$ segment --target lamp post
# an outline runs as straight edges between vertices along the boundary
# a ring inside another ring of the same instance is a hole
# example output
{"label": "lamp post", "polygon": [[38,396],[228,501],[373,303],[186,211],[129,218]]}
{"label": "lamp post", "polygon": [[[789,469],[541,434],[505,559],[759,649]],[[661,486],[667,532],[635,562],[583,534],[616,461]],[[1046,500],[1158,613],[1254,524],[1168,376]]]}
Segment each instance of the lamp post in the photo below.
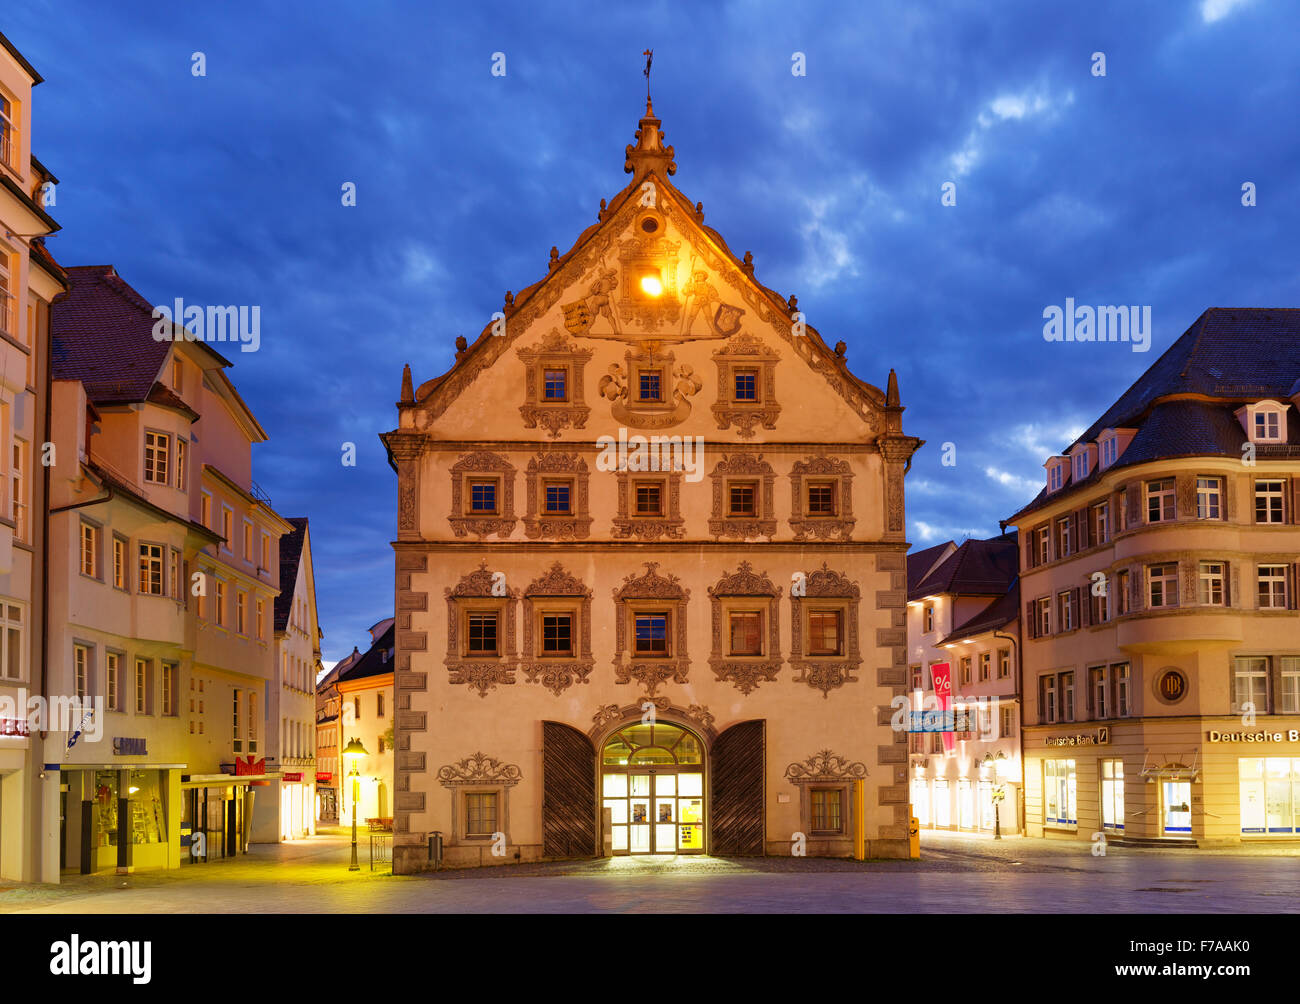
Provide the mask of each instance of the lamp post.
{"label": "lamp post", "polygon": [[343,757],[347,759],[351,768],[349,776],[352,780],[352,826],[351,859],[349,871],[359,871],[358,851],[357,816],[358,807],[360,774],[357,769],[357,758],[368,754],[361,742],[355,738],[348,743],[343,752]]}
{"label": "lamp post", "polygon": [[998,751],[996,755],[986,753],[983,762],[986,765],[992,764],[994,770],[995,784],[991,797],[994,804],[995,814],[995,830],[994,839],[1001,840],[1002,836],[1000,830],[1000,803],[1005,797],[1005,788],[1002,778],[1003,763],[1008,759],[1002,751]]}

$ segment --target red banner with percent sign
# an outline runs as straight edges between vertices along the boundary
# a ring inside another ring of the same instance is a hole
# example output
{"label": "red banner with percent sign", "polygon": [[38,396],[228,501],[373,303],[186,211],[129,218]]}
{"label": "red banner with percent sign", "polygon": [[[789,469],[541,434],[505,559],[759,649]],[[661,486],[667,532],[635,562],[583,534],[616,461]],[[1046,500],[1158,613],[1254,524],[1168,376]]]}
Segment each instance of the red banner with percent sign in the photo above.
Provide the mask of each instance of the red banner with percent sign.
{"label": "red banner with percent sign", "polygon": [[[931,666],[932,681],[939,711],[943,719],[947,720],[947,713],[951,706],[952,691],[951,672],[951,667],[949,663],[936,663]],[[944,731],[942,735],[945,754],[951,754],[955,746],[955,737],[953,731]]]}

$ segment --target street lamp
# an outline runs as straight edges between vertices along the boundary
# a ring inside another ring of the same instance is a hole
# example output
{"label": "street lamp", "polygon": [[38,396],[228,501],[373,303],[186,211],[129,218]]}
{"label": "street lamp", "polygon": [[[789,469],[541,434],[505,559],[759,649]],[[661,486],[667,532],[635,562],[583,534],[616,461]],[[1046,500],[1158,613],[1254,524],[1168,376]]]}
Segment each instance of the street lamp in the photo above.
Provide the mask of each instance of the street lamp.
{"label": "street lamp", "polygon": [[1005,797],[1005,788],[1002,779],[1003,764],[1007,759],[1004,752],[998,751],[995,755],[986,753],[982,764],[986,766],[992,763],[996,782],[991,796],[995,810],[995,830],[994,839],[1002,839],[1000,828],[1000,803]]}
{"label": "street lamp", "polygon": [[357,817],[357,805],[359,798],[359,784],[360,776],[357,769],[357,758],[369,755],[361,742],[355,738],[350,741],[343,751],[343,757],[350,763],[351,769],[348,776],[352,779],[353,784],[351,860],[349,871],[359,871],[358,852]]}

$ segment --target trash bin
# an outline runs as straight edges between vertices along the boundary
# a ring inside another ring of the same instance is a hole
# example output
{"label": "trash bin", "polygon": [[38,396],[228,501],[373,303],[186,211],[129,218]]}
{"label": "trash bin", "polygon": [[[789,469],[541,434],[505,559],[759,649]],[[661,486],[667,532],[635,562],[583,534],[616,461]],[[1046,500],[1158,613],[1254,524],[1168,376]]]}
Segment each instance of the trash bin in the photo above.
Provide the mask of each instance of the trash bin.
{"label": "trash bin", "polygon": [[433,831],[428,837],[428,856],[429,862],[437,868],[440,867],[443,857],[443,840],[441,831]]}

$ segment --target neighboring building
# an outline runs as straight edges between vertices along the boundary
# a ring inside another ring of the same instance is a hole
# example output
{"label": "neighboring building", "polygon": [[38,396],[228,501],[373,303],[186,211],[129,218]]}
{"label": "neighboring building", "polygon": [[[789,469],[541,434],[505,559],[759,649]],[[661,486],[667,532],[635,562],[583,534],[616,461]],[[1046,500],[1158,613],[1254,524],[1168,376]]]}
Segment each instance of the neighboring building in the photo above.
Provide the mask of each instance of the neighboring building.
{"label": "neighboring building", "polygon": [[340,766],[339,823],[351,826],[354,810],[360,825],[369,820],[383,820],[387,826],[393,818],[394,721],[394,618],[386,618],[370,628],[372,643],[370,648],[338,673],[336,684],[341,708],[339,737],[340,751],[353,739],[359,739],[367,755],[357,759],[359,809],[353,810],[353,783],[349,778],[353,765],[344,759]]}
{"label": "neighboring building", "polygon": [[98,741],[88,734],[71,749],[46,754],[60,769],[46,772],[46,815],[63,826],[48,825],[43,880],[58,881],[60,865],[84,872],[176,865],[241,852],[248,846],[258,784],[278,778],[265,770],[266,716],[276,675],[273,605],[279,590],[279,538],[293,528],[276,514],[251,480],[251,445],[267,438],[224,372],[230,363],[200,340],[155,340],[152,307],[109,266],[70,268],[71,289],[53,308],[54,373],[52,434],[59,462],[51,468],[49,686],[52,692],[104,698],[107,707]]}
{"label": "neighboring building", "polygon": [[270,783],[269,798],[260,803],[252,838],[258,842],[299,839],[315,833],[316,811],[316,679],[320,671],[320,631],[317,616],[314,575],[308,519],[288,518],[293,531],[281,538],[279,552],[279,579],[281,590],[274,607],[278,686],[272,686],[267,712],[269,722],[267,755],[269,768],[280,772],[280,778]]}
{"label": "neighboring building", "polygon": [[[909,670],[915,711],[939,709],[932,667],[947,664],[954,726],[948,738],[939,731],[915,731],[910,735],[912,809],[921,827],[1002,834],[1019,833],[1022,772],[1019,725],[1019,595],[1015,533],[985,540],[967,540],[959,546],[950,541],[908,557],[909,584],[907,617]],[[930,723],[933,729],[948,724],[941,719]]]}
{"label": "neighboring building", "polygon": [[39,459],[48,435],[49,354],[49,303],[67,287],[66,275],[44,247],[45,236],[60,229],[45,209],[53,204],[52,189],[57,180],[33,155],[33,89],[43,79],[6,37],[0,34],[0,880],[33,881],[40,878],[41,815],[39,809],[43,752],[39,729],[28,728],[26,702],[29,696],[46,694],[45,663],[40,627],[43,622],[46,482]]}
{"label": "neighboring building", "polygon": [[1026,831],[1030,834],[1088,840],[1100,832],[1132,841],[1215,844],[1293,839],[1300,833],[1300,613],[1297,609],[1300,510],[1300,310],[1215,307],[1204,312],[1182,337],[1061,455],[1047,459],[1047,488],[1008,521],[1020,528],[1024,650]]}
{"label": "neighboring building", "polygon": [[355,646],[352,654],[337,663],[319,679],[316,685],[316,763],[317,819],[321,822],[335,823],[339,822],[340,732],[342,727],[341,704],[337,683],[338,675],[362,656]]}
{"label": "neighboring building", "polygon": [[889,727],[891,701],[906,690],[904,471],[920,441],[904,434],[896,378],[882,392],[849,372],[842,343],[832,350],[789,300],[755,281],[751,255],[737,256],[669,180],[676,168],[650,104],[624,160],[631,179],[565,253],[553,248],[545,278],[504,301],[503,320],[459,346],[452,369],[416,388],[404,372],[397,429],[383,437],[397,475],[395,872],[431,868],[428,837],[440,831],[449,866],[629,852],[907,856],[907,737]]}

